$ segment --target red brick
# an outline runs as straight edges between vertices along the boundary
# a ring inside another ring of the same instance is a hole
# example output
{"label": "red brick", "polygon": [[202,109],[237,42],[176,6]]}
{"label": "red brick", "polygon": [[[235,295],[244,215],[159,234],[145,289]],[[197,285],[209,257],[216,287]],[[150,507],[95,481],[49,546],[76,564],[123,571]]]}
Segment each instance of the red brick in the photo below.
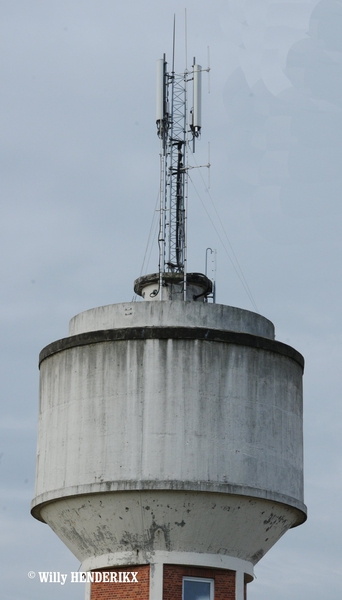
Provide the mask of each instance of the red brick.
{"label": "red brick", "polygon": [[235,571],[219,569],[203,568],[175,565],[164,565],[163,590],[163,600],[182,600],[182,579],[186,576],[193,577],[214,579],[214,600],[235,600],[235,586],[236,576]]}
{"label": "red brick", "polygon": [[150,569],[149,565],[138,566],[120,567],[113,568],[99,569],[95,571],[118,572],[138,572],[137,577],[138,583],[127,583],[93,582],[91,585],[91,600],[149,600],[149,589]]}

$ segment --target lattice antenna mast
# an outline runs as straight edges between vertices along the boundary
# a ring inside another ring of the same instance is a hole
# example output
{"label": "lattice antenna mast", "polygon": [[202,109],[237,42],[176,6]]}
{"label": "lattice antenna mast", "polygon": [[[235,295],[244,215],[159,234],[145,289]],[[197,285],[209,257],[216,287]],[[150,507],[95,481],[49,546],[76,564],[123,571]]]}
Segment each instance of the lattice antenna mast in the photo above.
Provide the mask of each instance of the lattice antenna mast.
{"label": "lattice antenna mast", "polygon": [[[157,61],[157,112],[156,116],[157,132],[160,139],[160,216],[159,239],[159,296],[162,300],[163,274],[172,272],[184,274],[184,298],[186,298],[187,245],[186,236],[188,175],[188,147],[191,142],[195,151],[195,139],[199,137],[201,130],[201,82],[202,68],[194,59],[192,68],[181,73],[176,73],[174,67],[174,49],[173,51],[172,70],[168,71],[166,57]],[[192,107],[188,109],[188,84],[191,80],[193,84]]]}

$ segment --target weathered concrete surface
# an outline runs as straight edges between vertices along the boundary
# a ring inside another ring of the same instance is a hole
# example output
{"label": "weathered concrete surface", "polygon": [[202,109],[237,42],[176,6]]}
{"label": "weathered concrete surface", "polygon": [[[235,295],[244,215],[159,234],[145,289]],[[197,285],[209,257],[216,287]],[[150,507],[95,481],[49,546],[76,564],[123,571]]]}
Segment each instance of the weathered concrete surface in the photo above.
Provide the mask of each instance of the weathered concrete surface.
{"label": "weathered concrete surface", "polygon": [[[267,320],[246,311],[207,304],[161,302],[117,305],[88,311],[74,318],[70,330],[77,335],[52,344],[42,352],[36,491],[33,506],[33,515],[46,521],[81,560],[100,554],[120,552],[125,549],[185,551],[228,554],[255,563],[288,528],[304,522],[306,510],[303,500],[302,408],[302,358],[295,350],[272,340],[273,326]],[[110,322],[123,330],[107,330]],[[255,335],[255,329],[269,333],[263,337]],[[145,328],[137,326],[145,320]]]}
{"label": "weathered concrete surface", "polygon": [[106,493],[84,496],[74,496],[51,503],[42,508],[42,516],[81,562],[91,556],[103,556],[109,553],[126,553],[125,563],[137,564],[137,552],[141,561],[147,561],[146,556],[160,551],[194,552],[236,557],[255,564],[296,521],[296,512],[285,505],[234,495],[176,491],[153,491]]}
{"label": "weathered concrete surface", "polygon": [[71,319],[69,327],[69,335],[71,336],[91,331],[123,328],[130,327],[142,327],[155,326],[176,327],[180,326],[213,328],[225,331],[232,331],[249,333],[253,335],[274,339],[274,326],[269,320],[258,314],[238,308],[217,304],[189,302],[166,302],[141,302],[114,304],[95,308],[82,312]]}

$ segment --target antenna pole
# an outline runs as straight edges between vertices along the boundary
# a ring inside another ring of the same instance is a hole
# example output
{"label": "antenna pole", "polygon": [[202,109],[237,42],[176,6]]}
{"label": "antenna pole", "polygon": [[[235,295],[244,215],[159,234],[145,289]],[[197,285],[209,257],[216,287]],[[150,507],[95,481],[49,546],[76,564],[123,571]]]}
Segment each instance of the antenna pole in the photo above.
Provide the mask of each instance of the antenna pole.
{"label": "antenna pole", "polygon": [[187,10],[185,7],[184,12],[184,26],[185,44],[185,72],[187,72]]}
{"label": "antenna pole", "polygon": [[[188,159],[189,145],[200,135],[201,127],[201,81],[202,67],[195,60],[190,72],[187,69],[187,56],[185,72],[181,73],[175,73],[175,18],[174,16],[173,33],[172,72],[168,72],[165,56],[157,62],[157,130],[160,141],[160,199],[159,248],[159,286],[158,295],[159,299],[163,300],[163,288],[165,272],[183,274],[183,299],[187,299],[187,222],[188,200],[188,178],[189,164]],[[188,82],[193,81],[193,102],[190,113],[188,103]],[[185,51],[187,55],[187,25],[185,9]]]}
{"label": "antenna pole", "polygon": [[162,300],[163,292],[163,275],[165,268],[164,266],[165,262],[165,202],[164,194],[165,186],[165,165],[164,154],[162,146],[162,141],[161,139],[160,162],[160,206],[159,233],[158,237],[159,253],[159,294],[160,300]]}
{"label": "antenna pole", "polygon": [[208,93],[210,93],[210,49],[208,45],[207,49],[208,61],[208,66],[206,70],[208,73]]}
{"label": "antenna pole", "polygon": [[176,16],[174,13],[173,35],[173,42],[172,59],[172,73],[174,73],[175,65],[175,36],[176,20]]}
{"label": "antenna pole", "polygon": [[183,202],[184,210],[183,257],[183,300],[186,301],[187,297],[187,225],[188,203],[188,134],[189,130],[187,118],[188,113],[187,100],[187,83],[188,79],[187,60],[187,10],[185,7],[184,12],[184,25],[185,47],[185,62],[184,85],[184,111],[185,117],[184,121],[185,135],[185,141],[184,145],[185,159],[184,163],[185,167],[184,178],[184,195]]}
{"label": "antenna pole", "polygon": [[[186,59],[186,70],[184,74],[184,109],[185,117],[184,124],[185,130],[184,155],[184,187],[183,194],[184,222],[183,245],[183,298],[185,302],[187,298],[187,226],[188,204],[188,172],[189,168],[188,157],[189,133],[189,127],[187,118],[188,112],[188,107],[187,84],[188,80],[187,67],[187,56]],[[186,8],[185,11],[185,34],[187,38],[186,19]]]}

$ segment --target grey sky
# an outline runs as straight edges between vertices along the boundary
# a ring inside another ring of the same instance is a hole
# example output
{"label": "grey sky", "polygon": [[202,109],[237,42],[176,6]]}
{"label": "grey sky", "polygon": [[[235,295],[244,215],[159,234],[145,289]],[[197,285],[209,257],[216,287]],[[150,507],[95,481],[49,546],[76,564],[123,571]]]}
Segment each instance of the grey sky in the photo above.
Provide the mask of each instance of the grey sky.
{"label": "grey sky", "polygon": [[[184,4],[178,0],[118,3],[110,0],[2,0],[1,7],[1,213],[1,351],[2,411],[0,444],[1,494],[0,500],[2,591],[5,600],[83,599],[83,585],[45,585],[27,578],[27,571],[77,571],[79,564],[49,529],[28,514],[34,483],[38,384],[37,358],[42,346],[67,335],[68,320],[77,313],[95,306],[132,300],[134,279],[139,276],[159,186],[159,147],[155,125],[155,64],[165,51],[171,61],[172,20],[177,13],[177,69],[184,70]],[[210,197],[206,190],[207,172],[191,171],[189,211],[189,269],[203,272],[205,248],[210,246],[218,250],[217,302],[254,309],[209,219],[207,209],[222,239],[224,235],[210,199],[214,202],[260,312],[275,323],[277,338],[296,347],[305,357],[305,497],[310,515],[306,524],[288,533],[255,568],[257,578],[249,587],[249,600],[317,600],[341,597],[341,497],[342,481],[341,380],[342,346],[341,310],[342,68],[342,2],[337,0],[227,0],[188,0],[188,58],[207,66],[207,46],[210,46],[210,95],[204,78],[203,135],[196,152],[197,164],[207,163],[207,142],[211,147]],[[148,272],[156,270],[158,244],[154,243]]]}

